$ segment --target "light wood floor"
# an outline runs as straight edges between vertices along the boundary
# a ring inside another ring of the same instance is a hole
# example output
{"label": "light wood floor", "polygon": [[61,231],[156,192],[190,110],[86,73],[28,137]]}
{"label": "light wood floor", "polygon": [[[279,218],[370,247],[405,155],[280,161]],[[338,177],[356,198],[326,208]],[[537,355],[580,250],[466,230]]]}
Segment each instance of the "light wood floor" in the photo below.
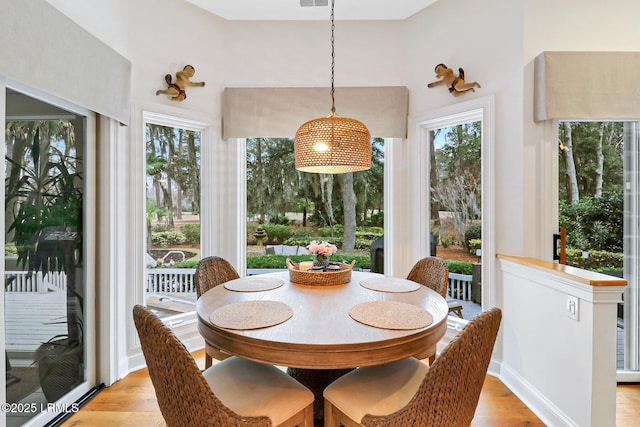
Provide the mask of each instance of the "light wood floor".
{"label": "light wood floor", "polygon": [[[129,427],[151,426],[165,426],[156,402],[155,393],[146,369],[132,373],[101,392],[89,402],[78,412],[62,424],[63,427],[108,427],[123,426]],[[491,376],[487,376],[474,419],[474,427],[494,427],[545,426],[500,380]],[[640,425],[640,385],[620,385],[617,394],[617,427],[634,427]],[[204,351],[200,351],[193,354],[202,369],[204,363]]]}

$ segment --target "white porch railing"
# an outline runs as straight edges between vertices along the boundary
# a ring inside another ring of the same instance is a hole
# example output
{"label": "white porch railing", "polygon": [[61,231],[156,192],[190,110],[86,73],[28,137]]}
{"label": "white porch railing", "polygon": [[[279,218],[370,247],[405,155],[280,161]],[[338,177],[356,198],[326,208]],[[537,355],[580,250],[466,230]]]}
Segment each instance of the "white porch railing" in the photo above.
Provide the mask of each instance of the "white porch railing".
{"label": "white porch railing", "polygon": [[151,293],[179,293],[196,292],[195,285],[195,269],[176,268],[172,269],[160,268],[162,269],[147,269],[147,283],[146,292]]}
{"label": "white porch railing", "polygon": [[[62,291],[66,290],[66,276],[64,272],[51,272],[46,275],[39,273],[31,273],[23,271],[7,271],[5,274],[6,292],[35,292]],[[196,292],[194,279],[195,269],[186,269],[182,268],[170,269],[147,269],[146,286],[146,292],[153,293],[189,293]],[[448,295],[459,300],[467,301],[471,299],[471,288],[472,276],[455,273],[449,273]],[[279,270],[252,270],[249,274],[257,274]]]}
{"label": "white porch railing", "polygon": [[[5,292],[34,292],[45,293],[51,291],[66,291],[66,274],[63,272],[50,272],[44,275],[40,272],[14,271],[5,271]],[[195,269],[180,269],[147,269],[147,292],[160,293],[168,292],[179,293],[195,292],[195,284],[194,279]]]}
{"label": "white porch railing", "polygon": [[467,275],[456,273],[449,273],[448,295],[453,298],[465,301],[471,300],[471,291],[472,275]]}
{"label": "white porch railing", "polygon": [[66,274],[63,272],[50,272],[44,275],[40,272],[16,271],[5,271],[5,292],[32,292],[45,293],[51,291],[66,291]]}

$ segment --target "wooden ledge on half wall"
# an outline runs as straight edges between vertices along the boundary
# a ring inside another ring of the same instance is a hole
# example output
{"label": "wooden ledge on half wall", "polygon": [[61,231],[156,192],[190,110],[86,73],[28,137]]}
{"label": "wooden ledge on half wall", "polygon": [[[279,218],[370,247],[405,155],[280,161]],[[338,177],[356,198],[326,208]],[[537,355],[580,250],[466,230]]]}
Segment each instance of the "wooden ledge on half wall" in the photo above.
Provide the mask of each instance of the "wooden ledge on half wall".
{"label": "wooden ledge on half wall", "polygon": [[626,286],[628,280],[596,272],[590,271],[575,267],[560,264],[556,262],[529,257],[498,254],[497,256],[499,259],[506,260],[526,266],[546,271],[568,277],[576,281],[593,286]]}

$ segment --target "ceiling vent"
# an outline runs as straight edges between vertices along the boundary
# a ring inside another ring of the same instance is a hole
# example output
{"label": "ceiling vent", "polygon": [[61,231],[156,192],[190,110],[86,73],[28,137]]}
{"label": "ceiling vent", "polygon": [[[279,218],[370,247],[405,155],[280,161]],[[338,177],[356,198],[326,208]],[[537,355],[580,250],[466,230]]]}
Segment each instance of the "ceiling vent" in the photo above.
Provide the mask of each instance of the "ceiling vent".
{"label": "ceiling vent", "polygon": [[300,0],[300,6],[303,7],[313,7],[324,6],[328,6],[328,0]]}

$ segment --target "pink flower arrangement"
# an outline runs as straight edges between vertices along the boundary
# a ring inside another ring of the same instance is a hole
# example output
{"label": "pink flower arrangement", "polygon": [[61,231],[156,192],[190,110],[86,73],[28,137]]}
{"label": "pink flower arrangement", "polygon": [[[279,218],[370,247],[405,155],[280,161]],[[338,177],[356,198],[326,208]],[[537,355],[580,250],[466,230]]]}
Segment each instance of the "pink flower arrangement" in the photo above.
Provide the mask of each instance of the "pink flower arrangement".
{"label": "pink flower arrangement", "polygon": [[317,254],[322,255],[327,257],[333,255],[338,251],[336,246],[325,241],[319,243],[313,239],[307,247],[308,250],[307,253],[312,254]]}

